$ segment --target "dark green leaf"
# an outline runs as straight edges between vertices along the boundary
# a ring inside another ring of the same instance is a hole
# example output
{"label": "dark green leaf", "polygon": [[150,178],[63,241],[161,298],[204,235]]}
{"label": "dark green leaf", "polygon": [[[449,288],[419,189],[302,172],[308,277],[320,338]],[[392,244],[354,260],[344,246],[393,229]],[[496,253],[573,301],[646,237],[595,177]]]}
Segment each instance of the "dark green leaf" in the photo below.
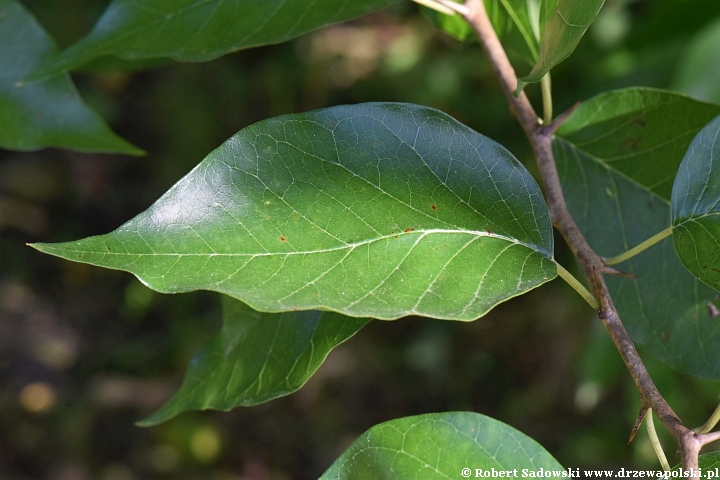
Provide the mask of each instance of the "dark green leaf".
{"label": "dark green leaf", "polygon": [[414,314],[446,319],[474,320],[499,303],[556,277],[556,265],[552,259],[553,238],[546,206],[538,187],[526,169],[504,148],[437,110],[404,104],[362,104],[280,117],[244,129],[216,150],[149,209],[110,234],[62,244],[39,244],[37,249],[71,260],[130,271],[152,288],[166,293],[205,289],[229,294],[262,311],[329,309],[349,315],[391,319]]}
{"label": "dark green leaf", "polygon": [[720,290],[720,172],[720,115],[700,131],[691,143],[678,171],[672,193],[672,213],[673,239],[676,251],[684,265],[699,279],[716,290]]}
{"label": "dark green leaf", "polygon": [[331,350],[351,337],[370,321],[351,318],[335,313],[314,311],[278,313],[260,313],[229,297],[223,296],[224,321],[222,329],[191,361],[183,384],[170,401],[148,418],[139,423],[143,426],[151,426],[167,420],[186,410],[199,409],[217,409],[226,411],[238,406],[251,406],[291,393],[302,387],[323,362]]}
{"label": "dark green leaf", "polygon": [[[541,8],[540,21],[541,25],[540,38],[540,52],[532,70],[528,75],[520,79],[518,85],[518,91],[522,91],[525,84],[537,82],[556,65],[569,56],[574,50],[587,29],[593,21],[603,4],[604,0],[556,0],[545,3]],[[551,17],[549,14],[553,3],[557,3]]]}
{"label": "dark green leaf", "polygon": [[[699,102],[675,93],[642,88],[633,88],[605,93],[582,104],[558,132],[554,147],[564,193],[573,216],[597,254],[610,257],[621,253],[670,226],[670,190],[680,161],[693,137],[708,121],[720,112],[720,107]],[[720,378],[720,336],[717,319],[711,318],[708,304],[717,293],[698,282],[680,263],[669,238],[616,267],[636,275],[635,279],[605,276],[613,299],[633,340],[670,365],[689,373],[708,378]]]}
{"label": "dark green leaf", "polygon": [[46,147],[59,147],[82,151],[111,152],[139,155],[143,153],[114,134],[97,114],[84,104],[67,75],[31,85],[20,86],[16,84],[41,62],[57,51],[53,42],[31,15],[21,4],[13,0],[0,0],[0,100],[0,147],[19,150],[34,150]]}
{"label": "dark green leaf", "polygon": [[493,471],[516,471],[515,477],[521,477],[524,470],[544,478],[546,472],[562,472],[563,468],[542,446],[514,428],[481,414],[466,412],[451,412],[416,416],[392,420],[373,427],[358,438],[343,455],[336,460],[320,480],[381,479],[423,479],[481,477],[486,471],[489,478]]}
{"label": "dark green leaf", "polygon": [[28,80],[48,78],[78,67],[99,56],[114,55],[127,60],[158,58],[169,58],[179,61],[193,62],[208,61],[237,50],[263,45],[283,42],[315,29],[334,23],[349,20],[386,7],[399,0],[321,0],[310,2],[303,0],[224,1],[220,0],[199,1],[195,0],[146,0],[139,2],[132,0],[114,0],[89,34],[83,39],[40,67]]}

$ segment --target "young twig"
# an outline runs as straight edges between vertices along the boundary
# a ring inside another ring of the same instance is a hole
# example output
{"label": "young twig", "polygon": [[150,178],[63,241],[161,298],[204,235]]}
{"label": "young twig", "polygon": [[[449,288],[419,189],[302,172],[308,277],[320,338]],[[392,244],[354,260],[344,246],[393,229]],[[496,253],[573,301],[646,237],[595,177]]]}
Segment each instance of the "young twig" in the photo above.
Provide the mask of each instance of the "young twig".
{"label": "young twig", "polygon": [[605,268],[604,262],[591,248],[573,220],[565,202],[552,150],[552,135],[557,127],[541,127],[537,115],[524,92],[517,97],[512,96],[518,84],[517,77],[497,36],[488,17],[483,0],[466,0],[464,18],[474,27],[480,43],[488,58],[498,78],[511,110],[517,118],[533,147],[553,226],[561,233],[581,266],[592,295],[601,303],[598,315],[610,335],[637,387],[643,404],[654,410],[663,424],[673,436],[679,446],[683,468],[698,474],[698,456],[703,438],[684,425],[656,388],[622,322],[603,279],[600,274]]}

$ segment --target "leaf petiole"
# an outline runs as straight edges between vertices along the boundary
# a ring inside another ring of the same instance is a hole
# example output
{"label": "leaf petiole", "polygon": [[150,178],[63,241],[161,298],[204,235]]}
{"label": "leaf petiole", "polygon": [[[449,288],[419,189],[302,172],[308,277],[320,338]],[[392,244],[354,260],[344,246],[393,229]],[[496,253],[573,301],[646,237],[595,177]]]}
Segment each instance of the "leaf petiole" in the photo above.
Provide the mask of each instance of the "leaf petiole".
{"label": "leaf petiole", "polygon": [[543,125],[548,125],[552,124],[553,114],[552,93],[550,71],[542,77],[540,81],[542,94],[543,110]]}
{"label": "leaf petiole", "polygon": [[450,8],[434,0],[412,0],[419,4],[442,13],[450,16],[455,15],[456,12]]}
{"label": "leaf petiole", "polygon": [[707,422],[700,427],[696,428],[695,431],[700,434],[705,434],[710,432],[717,424],[720,420],[720,404],[718,406],[710,417]]}
{"label": "leaf petiole", "polygon": [[600,309],[600,305],[598,301],[574,276],[558,263],[556,262],[558,275],[567,283],[596,311]]}
{"label": "leaf petiole", "polygon": [[614,265],[625,261],[644,251],[672,234],[673,227],[668,227],[668,228],[651,237],[638,245],[617,256],[609,258],[603,258],[606,265]]}
{"label": "leaf petiole", "polygon": [[663,470],[667,472],[671,470],[668,461],[660,443],[657,433],[654,426],[653,415],[652,409],[649,409],[647,414],[645,417],[645,422],[648,433],[653,447]]}

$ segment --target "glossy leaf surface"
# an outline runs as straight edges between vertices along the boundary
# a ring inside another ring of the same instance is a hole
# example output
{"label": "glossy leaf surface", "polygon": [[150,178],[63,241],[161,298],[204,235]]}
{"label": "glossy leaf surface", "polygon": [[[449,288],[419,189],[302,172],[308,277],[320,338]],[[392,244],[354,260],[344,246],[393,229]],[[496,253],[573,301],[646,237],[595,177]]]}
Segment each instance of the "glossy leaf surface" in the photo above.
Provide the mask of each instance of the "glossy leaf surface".
{"label": "glossy leaf surface", "polygon": [[375,426],[359,437],[342,456],[337,459],[320,480],[341,480],[374,478],[381,479],[426,479],[475,477],[478,469],[490,477],[493,469],[497,472],[518,469],[518,477],[524,468],[533,473],[563,471],[562,466],[539,444],[514,428],[481,414],[466,412],[448,412],[395,419]]}
{"label": "glossy leaf surface", "polygon": [[720,172],[720,115],[700,131],[691,143],[678,171],[672,193],[672,211],[673,239],[676,250],[681,260],[691,273],[716,290],[720,290]]}
{"label": "glossy leaf surface", "polygon": [[[560,0],[546,2],[541,6],[540,21],[540,48],[538,57],[530,73],[526,76],[519,79],[518,91],[522,90],[525,84],[537,82],[556,65],[566,58],[574,51],[585,32],[595,18],[605,0]],[[556,8],[551,9],[554,3]]]}
{"label": "glossy leaf surface", "polygon": [[204,289],[230,294],[260,311],[328,309],[350,315],[390,319],[413,314],[445,319],[474,320],[498,303],[554,278],[553,239],[546,206],[539,189],[527,170],[503,147],[436,110],[407,104],[362,104],[274,118],[245,128],[216,150],[149,209],[110,234],[62,244],[39,244],[38,249],[67,259],[132,272],[153,289],[167,293]]}
{"label": "glossy leaf surface", "polygon": [[226,411],[238,406],[252,406],[289,394],[301,388],[320,366],[332,349],[358,332],[369,320],[354,319],[336,313],[315,311],[276,313],[260,313],[225,295],[223,299],[223,328],[190,362],[183,384],[170,401],[139,425],[150,426],[167,420],[186,410],[218,409]]}
{"label": "glossy leaf surface", "polygon": [[18,150],[34,150],[46,147],[59,147],[82,151],[123,153],[136,155],[144,153],[120,138],[110,130],[99,115],[84,104],[68,75],[62,75],[54,79],[30,85],[18,86],[19,82],[41,62],[57,51],[53,42],[28,11],[15,0],[0,0],[0,90],[0,147]]}
{"label": "glossy leaf surface", "polygon": [[30,79],[41,79],[60,74],[64,70],[71,70],[103,55],[114,55],[127,60],[155,58],[171,58],[178,61],[195,62],[208,61],[241,49],[286,41],[323,26],[352,19],[388,6],[398,0],[321,0],[310,2],[303,0],[224,1],[220,0],[146,0],[142,2],[131,0],[114,0],[88,35],[34,72]]}
{"label": "glossy leaf surface", "polygon": [[[679,94],[643,88],[633,88],[605,93],[582,104],[558,132],[554,147],[564,193],[573,216],[595,251],[606,258],[620,254],[670,225],[670,193],[675,174],[685,151],[696,133],[720,111],[720,107],[695,101]],[[625,325],[634,341],[645,346],[661,360],[685,372],[708,378],[720,378],[720,324],[712,316],[707,304],[715,299],[716,292],[702,284],[685,269],[675,253],[671,240],[667,239],[616,267],[633,274],[638,278],[606,277],[608,286]]]}

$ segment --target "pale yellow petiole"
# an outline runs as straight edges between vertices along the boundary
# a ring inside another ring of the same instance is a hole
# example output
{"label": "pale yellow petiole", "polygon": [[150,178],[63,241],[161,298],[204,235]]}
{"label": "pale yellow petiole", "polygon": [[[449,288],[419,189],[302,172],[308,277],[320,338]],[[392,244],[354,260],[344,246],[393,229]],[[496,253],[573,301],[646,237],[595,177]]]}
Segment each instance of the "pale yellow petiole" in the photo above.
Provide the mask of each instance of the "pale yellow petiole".
{"label": "pale yellow petiole", "polygon": [[668,228],[651,237],[638,245],[617,256],[610,258],[603,258],[605,265],[613,265],[618,264],[627,260],[649,248],[672,234],[673,227],[668,227]]}
{"label": "pale yellow petiole", "polygon": [[652,409],[649,409],[645,417],[645,422],[646,426],[652,445],[664,471],[668,472],[671,470],[668,461],[664,452],[661,445],[654,426],[653,415]]}
{"label": "pale yellow petiole", "polygon": [[701,426],[695,429],[696,432],[700,434],[705,434],[710,432],[717,424],[720,420],[720,406],[719,404],[713,413],[706,423]]}
{"label": "pale yellow petiole", "polygon": [[412,0],[415,2],[444,14],[449,15],[455,15],[456,11],[452,10],[452,9],[433,0]]}
{"label": "pale yellow petiole", "polygon": [[567,283],[596,311],[600,309],[599,301],[571,274],[558,263],[556,262],[558,275]]}
{"label": "pale yellow petiole", "polygon": [[552,121],[553,115],[552,95],[551,84],[551,79],[550,74],[548,71],[541,79],[540,83],[541,85],[542,96],[543,106],[543,125],[550,125]]}

